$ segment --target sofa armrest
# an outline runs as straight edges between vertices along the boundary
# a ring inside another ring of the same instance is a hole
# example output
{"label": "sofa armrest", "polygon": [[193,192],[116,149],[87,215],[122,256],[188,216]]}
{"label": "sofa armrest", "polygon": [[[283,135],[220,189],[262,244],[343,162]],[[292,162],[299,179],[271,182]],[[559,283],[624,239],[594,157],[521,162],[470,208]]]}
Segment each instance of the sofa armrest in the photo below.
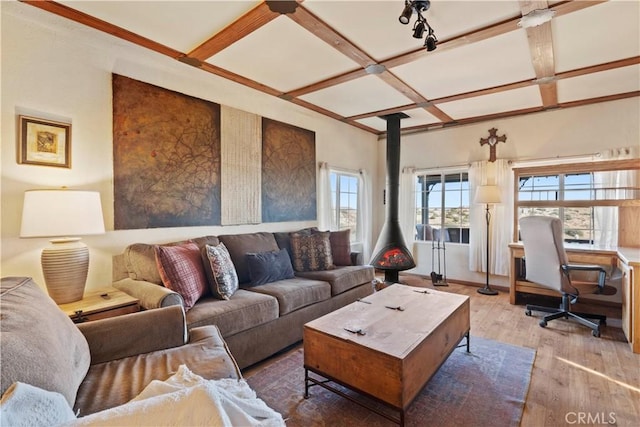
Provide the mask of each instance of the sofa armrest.
{"label": "sofa armrest", "polygon": [[187,341],[187,331],[184,310],[180,305],[156,309],[83,323],[77,325],[89,344],[92,365],[135,355],[184,345]]}
{"label": "sofa armrest", "polygon": [[351,259],[351,265],[364,265],[363,253],[359,252],[352,252],[350,253]]}
{"label": "sofa armrest", "polygon": [[165,287],[149,282],[127,278],[111,283],[114,287],[138,299],[141,306],[145,309],[151,309],[176,305],[184,306],[183,300],[180,294]]}

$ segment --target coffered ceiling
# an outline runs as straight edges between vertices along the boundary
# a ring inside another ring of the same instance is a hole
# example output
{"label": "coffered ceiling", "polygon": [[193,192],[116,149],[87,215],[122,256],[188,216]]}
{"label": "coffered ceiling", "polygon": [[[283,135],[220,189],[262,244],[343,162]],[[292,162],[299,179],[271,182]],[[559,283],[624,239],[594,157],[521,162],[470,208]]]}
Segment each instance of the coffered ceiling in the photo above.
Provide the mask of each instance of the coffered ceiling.
{"label": "coffered ceiling", "polygon": [[[386,123],[377,116],[403,111],[410,117],[401,121],[403,130],[424,130],[546,110],[640,96],[640,4],[637,0],[579,1],[512,0],[484,1],[433,0],[424,15],[439,40],[436,51],[428,52],[423,46],[424,40],[412,37],[413,16],[409,25],[401,25],[398,18],[404,7],[404,0],[343,0],[249,1],[23,1],[29,4],[155,51],[208,73],[215,74],[376,134],[384,134]],[[525,29],[518,25],[520,19],[531,11],[548,8],[555,12],[551,22]]]}

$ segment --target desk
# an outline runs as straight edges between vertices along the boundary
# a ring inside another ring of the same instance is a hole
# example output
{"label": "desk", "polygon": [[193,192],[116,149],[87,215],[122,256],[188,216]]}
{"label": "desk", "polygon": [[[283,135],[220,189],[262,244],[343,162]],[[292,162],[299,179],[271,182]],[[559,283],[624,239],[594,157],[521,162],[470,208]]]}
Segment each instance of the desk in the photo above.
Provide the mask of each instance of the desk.
{"label": "desk", "polygon": [[[617,266],[623,273],[623,280],[621,288],[622,312],[622,328],[634,354],[640,352],[640,248],[619,247],[615,249],[609,248],[604,249],[589,245],[573,245],[569,244],[564,246],[570,263],[599,264]],[[524,280],[521,260],[524,256],[524,249],[522,243],[509,243],[510,253],[510,270],[509,274],[510,290],[510,303],[515,305],[518,292],[552,296],[560,296],[560,294],[554,291]]]}

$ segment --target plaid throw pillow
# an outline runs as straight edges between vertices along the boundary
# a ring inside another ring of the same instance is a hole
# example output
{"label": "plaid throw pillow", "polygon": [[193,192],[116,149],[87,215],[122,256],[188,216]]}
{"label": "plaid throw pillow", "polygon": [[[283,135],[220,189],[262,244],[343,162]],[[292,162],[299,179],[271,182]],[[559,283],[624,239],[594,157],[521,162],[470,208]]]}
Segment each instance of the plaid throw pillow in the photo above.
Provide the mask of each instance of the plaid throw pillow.
{"label": "plaid throw pillow", "polygon": [[200,255],[200,251],[198,247],[195,243],[191,242],[173,246],[155,246],[155,252],[156,262],[163,284],[168,288],[180,294],[183,298],[185,311],[190,309],[196,302],[207,290],[207,282],[202,261]]}
{"label": "plaid throw pillow", "polygon": [[238,290],[239,282],[236,270],[231,258],[228,250],[224,244],[220,242],[217,246],[207,245],[203,248],[203,253],[206,257],[205,262],[205,268],[207,272],[213,295],[218,299],[227,300]]}
{"label": "plaid throw pillow", "polygon": [[294,233],[291,236],[291,246],[293,258],[293,266],[296,271],[316,271],[334,269],[334,267],[329,236],[330,232],[319,232],[309,235]]}

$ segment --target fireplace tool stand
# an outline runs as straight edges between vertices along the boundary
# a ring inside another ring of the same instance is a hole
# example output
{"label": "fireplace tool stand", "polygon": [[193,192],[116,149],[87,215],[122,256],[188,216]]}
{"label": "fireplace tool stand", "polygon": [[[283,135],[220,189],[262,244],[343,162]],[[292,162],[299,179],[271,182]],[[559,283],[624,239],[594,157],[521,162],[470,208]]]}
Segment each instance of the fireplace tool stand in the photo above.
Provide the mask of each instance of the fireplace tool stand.
{"label": "fireplace tool stand", "polygon": [[[432,240],[432,271],[430,275],[432,282],[433,286],[448,286],[446,275],[446,254],[445,241],[436,240]],[[437,254],[438,268],[438,273],[435,272],[435,268],[434,265],[436,256]],[[445,269],[441,270],[441,252],[442,254],[442,263]],[[442,242],[442,246],[440,245]]]}

